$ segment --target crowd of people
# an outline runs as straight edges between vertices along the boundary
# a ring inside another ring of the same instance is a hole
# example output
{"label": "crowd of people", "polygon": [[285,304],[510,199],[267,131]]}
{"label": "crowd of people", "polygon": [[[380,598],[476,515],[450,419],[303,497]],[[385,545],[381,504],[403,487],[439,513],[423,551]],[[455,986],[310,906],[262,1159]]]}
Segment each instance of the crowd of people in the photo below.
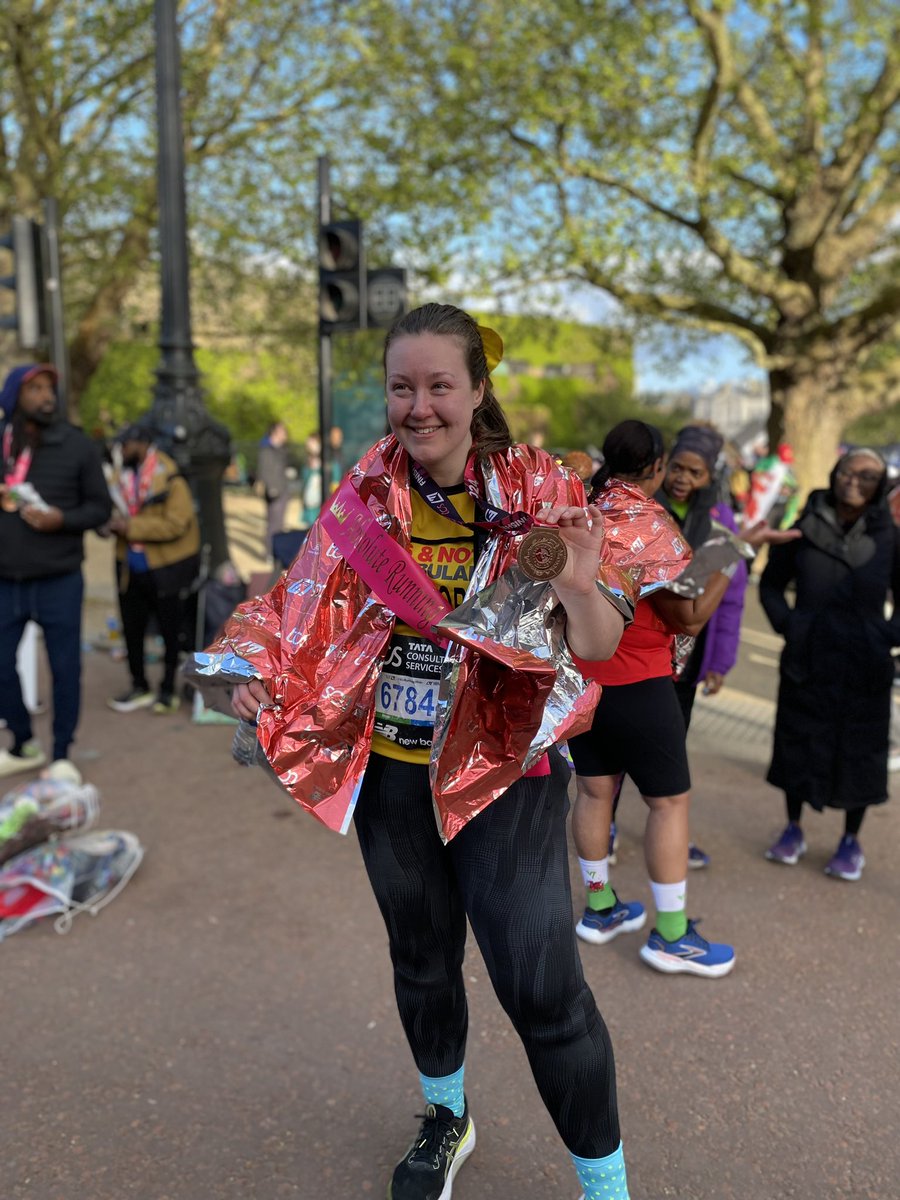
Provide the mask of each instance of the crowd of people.
{"label": "crowd of people", "polygon": [[[900,530],[890,517],[887,464],[873,448],[850,449],[786,530],[741,520],[722,474],[723,440],[710,426],[687,425],[668,452],[658,429],[637,419],[621,422],[605,437],[601,464],[580,450],[563,459],[513,440],[490,378],[504,351],[499,336],[453,305],[428,304],[401,317],[385,338],[384,368],[389,434],[353,466],[324,505],[310,452],[310,530],[296,559],[270,592],[239,604],[205,657],[221,663],[234,714],[256,730],[265,759],[300,804],[332,828],[353,828],[385,927],[399,1013],[422,1089],[425,1117],[387,1185],[389,1200],[449,1200],[454,1177],[476,1143],[464,1082],[468,1018],[462,962],[470,924],[500,1002],[521,1039],[539,1092],[572,1159],[584,1200],[628,1200],[610,1036],[582,970],[578,941],[598,945],[647,925],[642,903],[620,899],[611,882],[617,803],[625,776],[633,780],[647,809],[643,848],[655,913],[639,956],[656,971],[720,979],[736,965],[734,947],[702,937],[687,907],[687,872],[710,861],[691,834],[687,736],[697,689],[715,696],[736,662],[749,559],[765,543],[769,558],[759,584],[762,606],[783,643],[770,783],[785,792],[787,828],[766,853],[775,864],[796,865],[804,851],[803,809],[844,809],[846,830],[826,871],[841,880],[859,880],[865,862],[859,838],[866,807],[887,800],[890,704],[900,626]],[[90,440],[59,416],[53,367],[38,363],[11,371],[0,395],[4,473],[0,499],[0,714],[12,740],[0,753],[0,776],[37,768],[46,761],[22,698],[15,653],[29,619],[43,628],[53,680],[53,761],[67,759],[79,718],[83,533],[92,529],[112,537],[130,683],[109,705],[115,712],[175,712],[184,602],[199,569],[200,533],[188,484],[144,424],[120,431],[106,474]],[[288,487],[285,425],[269,429],[259,464],[269,541],[283,523]],[[568,860],[570,767],[559,748],[567,748],[576,779],[571,831],[586,891],[582,916],[574,921]],[[143,645],[152,618],[165,643],[161,682],[150,688]]]}

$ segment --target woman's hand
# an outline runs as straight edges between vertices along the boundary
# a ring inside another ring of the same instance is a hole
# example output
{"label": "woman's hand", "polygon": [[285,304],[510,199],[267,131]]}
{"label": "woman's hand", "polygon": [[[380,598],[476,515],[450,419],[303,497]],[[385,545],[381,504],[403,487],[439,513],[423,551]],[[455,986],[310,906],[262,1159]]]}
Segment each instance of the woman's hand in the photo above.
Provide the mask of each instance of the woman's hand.
{"label": "woman's hand", "polygon": [[571,651],[580,658],[590,661],[605,660],[613,656],[624,628],[624,617],[598,587],[599,563],[604,531],[602,512],[598,506],[592,504],[586,508],[570,506],[554,508],[540,512],[541,525],[556,526],[567,550],[567,561],[561,573],[550,583],[566,614],[566,636]]}
{"label": "woman's hand", "polygon": [[590,505],[586,508],[573,506],[557,507],[543,511],[539,515],[539,525],[556,526],[567,550],[567,561],[561,573],[550,582],[562,601],[565,595],[592,595],[596,590],[604,528],[602,513],[598,505]]}
{"label": "woman's hand", "polygon": [[764,544],[775,545],[780,545],[797,539],[803,536],[801,530],[797,529],[780,530],[771,528],[766,521],[762,520],[747,528],[739,531],[738,535],[740,539],[746,542],[756,550]]}
{"label": "woman's hand", "polygon": [[273,706],[273,701],[261,680],[255,679],[246,684],[240,684],[235,687],[231,699],[232,711],[241,719],[252,722],[256,722],[260,707],[269,707]]}
{"label": "woman's hand", "polygon": [[708,671],[703,682],[703,695],[716,695],[721,689],[724,682],[724,676],[720,673],[713,671]]}

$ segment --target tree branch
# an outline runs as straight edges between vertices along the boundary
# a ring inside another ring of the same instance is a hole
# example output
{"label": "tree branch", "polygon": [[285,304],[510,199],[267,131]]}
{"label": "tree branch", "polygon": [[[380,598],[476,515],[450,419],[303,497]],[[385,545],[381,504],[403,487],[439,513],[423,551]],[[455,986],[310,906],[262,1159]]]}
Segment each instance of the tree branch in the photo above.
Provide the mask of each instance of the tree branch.
{"label": "tree branch", "polygon": [[667,321],[688,321],[712,332],[727,333],[737,337],[750,347],[757,359],[761,360],[768,351],[772,338],[771,332],[764,326],[716,303],[674,293],[653,293],[636,291],[625,286],[608,272],[600,269],[595,264],[583,261],[575,277],[607,292],[633,312]]}
{"label": "tree branch", "polygon": [[733,51],[720,0],[712,0],[712,7],[708,9],[698,0],[685,0],[687,12],[704,35],[714,63],[718,65],[721,89],[732,93],[741,109],[753,127],[771,166],[787,192],[793,189],[794,175],[788,164],[779,137],[767,111],[745,73],[735,72]]}
{"label": "tree branch", "polygon": [[900,284],[892,282],[863,307],[819,328],[816,337],[828,344],[838,344],[852,355],[879,342],[896,326],[900,312]]}
{"label": "tree branch", "polygon": [[823,120],[826,108],[823,87],[825,76],[825,60],[822,33],[822,21],[821,0],[807,0],[807,46],[802,75],[804,114],[804,124],[800,150],[803,155],[819,166],[823,149]]}
{"label": "tree branch", "polygon": [[[900,98],[900,59],[890,48],[886,53],[877,79],[861,99],[856,116],[846,127],[842,142],[835,154],[829,172],[832,188],[846,193],[851,187],[864,161],[873,150],[885,127],[887,116]],[[888,46],[895,45],[900,38],[900,22],[888,36]]]}

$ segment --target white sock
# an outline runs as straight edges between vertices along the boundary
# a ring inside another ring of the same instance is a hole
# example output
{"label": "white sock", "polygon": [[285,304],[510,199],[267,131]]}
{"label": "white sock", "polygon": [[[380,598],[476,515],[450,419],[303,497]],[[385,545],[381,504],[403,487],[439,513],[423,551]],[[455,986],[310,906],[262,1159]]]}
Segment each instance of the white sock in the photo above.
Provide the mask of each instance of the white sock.
{"label": "white sock", "polygon": [[580,866],[585,887],[589,887],[593,884],[602,884],[606,885],[609,881],[609,861],[607,856],[600,860],[586,860],[579,857],[578,861]]}
{"label": "white sock", "polygon": [[686,880],[672,884],[655,883],[651,879],[650,883],[655,907],[657,912],[680,912],[686,909]]}

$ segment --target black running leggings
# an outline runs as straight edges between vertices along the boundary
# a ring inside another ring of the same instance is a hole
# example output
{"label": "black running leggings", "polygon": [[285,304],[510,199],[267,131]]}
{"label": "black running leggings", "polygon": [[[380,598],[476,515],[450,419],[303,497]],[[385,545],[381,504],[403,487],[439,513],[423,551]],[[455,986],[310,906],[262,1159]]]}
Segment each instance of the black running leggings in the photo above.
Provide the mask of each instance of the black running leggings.
{"label": "black running leggings", "polygon": [[475,817],[445,847],[436,827],[427,766],[401,763],[373,754],[360,793],[354,821],[367,871],[387,928],[400,1018],[418,1068],[426,1076],[441,1077],[458,1071],[465,1058],[467,1008],[462,969],[468,917],[498,998],[523,1042],[540,1094],[568,1149],[581,1157],[604,1157],[616,1151],[620,1141],[613,1054],[608,1032],[584,978],[575,938],[567,850],[566,823],[569,768],[554,750],[550,776],[522,779]]}

